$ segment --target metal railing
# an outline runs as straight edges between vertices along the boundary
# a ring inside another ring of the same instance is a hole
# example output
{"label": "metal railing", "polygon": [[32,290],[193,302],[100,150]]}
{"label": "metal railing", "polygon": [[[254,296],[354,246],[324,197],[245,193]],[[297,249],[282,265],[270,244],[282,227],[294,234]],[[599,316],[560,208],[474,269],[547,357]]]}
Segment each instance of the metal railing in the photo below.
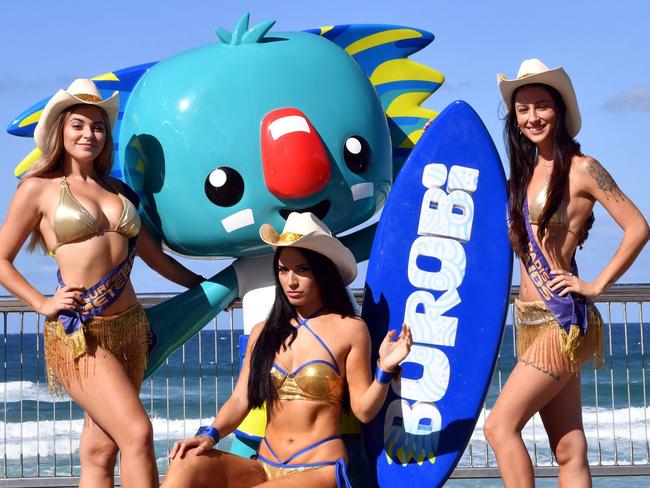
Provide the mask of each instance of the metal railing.
{"label": "metal railing", "polygon": [[[0,391],[0,487],[53,486],[74,486],[78,481],[79,470],[78,445],[84,414],[69,398],[54,398],[48,395],[43,361],[42,318],[14,298],[0,297],[3,370]],[[585,365],[582,371],[583,397],[583,416],[589,449],[589,458],[593,476],[650,475],[650,428],[648,424],[648,381],[650,358],[645,346],[650,328],[643,318],[648,316],[650,303],[650,285],[616,285],[596,301],[605,321],[605,367],[597,371]],[[219,315],[191,340],[174,353],[166,362],[142,387],[141,398],[152,419],[159,472],[164,473],[167,466],[167,453],[174,440],[192,434],[196,426],[211,420],[217,410],[230,395],[239,370],[239,337],[241,333],[241,306],[236,302],[232,309]],[[452,478],[498,477],[494,454],[483,438],[482,425],[515,362],[515,340],[511,308],[498,360],[483,410],[468,446]],[[540,418],[535,415],[523,430],[523,437],[531,455],[537,476],[556,476],[557,470]],[[166,299],[172,295],[142,295],[138,297],[145,308]],[[219,446],[226,449],[230,439],[226,438]],[[362,292],[356,289],[355,296],[360,301]],[[518,291],[513,289],[512,299]]]}

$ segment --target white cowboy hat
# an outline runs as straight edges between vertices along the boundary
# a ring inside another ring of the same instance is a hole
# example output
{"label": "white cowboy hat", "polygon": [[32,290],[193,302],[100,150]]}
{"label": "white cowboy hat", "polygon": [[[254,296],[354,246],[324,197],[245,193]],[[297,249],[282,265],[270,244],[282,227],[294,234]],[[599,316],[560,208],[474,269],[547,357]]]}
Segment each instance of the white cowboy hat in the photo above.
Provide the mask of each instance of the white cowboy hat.
{"label": "white cowboy hat", "polygon": [[293,212],[288,215],[282,234],[278,234],[270,224],[263,224],[260,228],[259,233],[262,240],[275,248],[280,247],[295,247],[309,249],[325,256],[331,260],[337,268],[345,285],[349,285],[355,278],[357,274],[357,264],[352,252],[333,236],[328,228],[313,214],[309,212]]}
{"label": "white cowboy hat", "polygon": [[100,107],[107,113],[110,124],[110,130],[112,130],[116,120],[119,108],[119,92],[115,91],[108,99],[102,99],[99,91],[94,82],[88,79],[77,79],[65,90],[59,90],[48,102],[44,108],[34,131],[34,137],[36,144],[40,149],[44,149],[47,134],[50,126],[62,111],[73,105],[82,104],[94,105]]}
{"label": "white cowboy hat", "polygon": [[575,92],[571,81],[565,70],[561,67],[550,69],[539,59],[533,58],[524,60],[521,64],[516,79],[509,79],[500,73],[497,76],[497,83],[501,93],[504,102],[509,112],[511,108],[512,95],[517,88],[525,85],[537,83],[548,85],[556,89],[560,94],[566,106],[566,115],[565,120],[567,129],[571,137],[575,137],[579,132],[581,125],[581,117]]}

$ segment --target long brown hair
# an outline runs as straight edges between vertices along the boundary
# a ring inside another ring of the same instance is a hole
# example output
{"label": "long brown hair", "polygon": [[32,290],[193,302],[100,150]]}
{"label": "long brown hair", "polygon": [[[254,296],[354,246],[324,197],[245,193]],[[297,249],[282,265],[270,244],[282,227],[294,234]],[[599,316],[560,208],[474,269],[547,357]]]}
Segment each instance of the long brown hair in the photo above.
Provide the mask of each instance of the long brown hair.
{"label": "long brown hair", "polygon": [[[47,177],[62,169],[65,158],[65,149],[63,139],[63,130],[69,114],[78,108],[87,106],[90,104],[76,104],[62,111],[50,126],[45,138],[45,145],[42,149],[42,155],[38,160],[26,173],[18,185],[32,177]],[[110,123],[107,113],[100,108],[106,133],[106,137],[103,149],[93,163],[96,172],[100,178],[109,174],[113,163],[113,142]],[[35,228],[32,232],[30,241],[27,247],[28,252],[33,252],[39,248],[45,253],[49,252],[39,228]]]}
{"label": "long brown hair", "polygon": [[[507,153],[510,161],[509,196],[509,212],[510,218],[509,237],[515,253],[520,257],[526,253],[529,241],[523,215],[523,205],[526,198],[528,186],[532,177],[537,157],[537,147],[519,130],[514,103],[516,95],[521,87],[513,92],[509,111],[504,126],[504,136]],[[543,84],[532,84],[523,86],[539,86],[548,92],[556,106],[558,115],[554,133],[553,168],[548,187],[547,199],[538,222],[537,238],[541,242],[549,226],[553,214],[559,209],[568,188],[568,178],[573,155],[582,156],[580,145],[570,136],[566,127],[566,106],[559,92],[553,87]],[[586,239],[587,232],[593,222],[593,213],[586,223],[581,243]]]}

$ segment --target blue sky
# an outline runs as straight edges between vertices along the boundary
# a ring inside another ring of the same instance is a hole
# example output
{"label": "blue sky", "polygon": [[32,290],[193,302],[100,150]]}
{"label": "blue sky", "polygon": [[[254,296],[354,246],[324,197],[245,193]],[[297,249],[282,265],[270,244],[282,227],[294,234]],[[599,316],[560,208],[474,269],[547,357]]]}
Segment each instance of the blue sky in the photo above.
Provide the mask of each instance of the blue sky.
{"label": "blue sky", "polygon": [[[430,30],[437,39],[414,59],[443,72],[446,82],[425,104],[438,112],[456,98],[469,102],[485,122],[505,162],[502,138],[502,109],[495,79],[497,71],[513,78],[523,58],[538,57],[552,67],[563,65],[574,82],[584,123],[578,139],[586,153],[598,158],[645,215],[650,215],[650,173],[648,169],[647,130],[650,120],[650,40],[646,34],[650,8],[648,2],[555,1],[531,4],[515,1],[324,1],[132,1],[119,0],[103,4],[67,0],[57,1],[34,0],[22,2],[2,2],[0,9],[0,153],[0,214],[3,219],[16,183],[13,173],[14,165],[33,148],[33,141],[9,136],[3,129],[14,117],[35,102],[68,85],[74,78],[91,76],[132,65],[163,59],[177,53],[215,40],[214,27],[218,25],[230,30],[244,12],[251,12],[253,22],[277,18],[276,30],[301,30],[329,24],[366,23],[398,24]],[[596,208],[597,222],[584,249],[577,256],[584,278],[593,279],[617,249],[622,233],[616,224],[600,207]],[[16,262],[20,270],[43,292],[53,291],[55,264],[52,258],[20,253]],[[170,291],[179,289],[137,263],[133,278],[137,291]],[[650,282],[650,251],[648,247],[620,282]],[[207,276],[224,266],[224,261],[193,261],[186,261],[191,268]]]}

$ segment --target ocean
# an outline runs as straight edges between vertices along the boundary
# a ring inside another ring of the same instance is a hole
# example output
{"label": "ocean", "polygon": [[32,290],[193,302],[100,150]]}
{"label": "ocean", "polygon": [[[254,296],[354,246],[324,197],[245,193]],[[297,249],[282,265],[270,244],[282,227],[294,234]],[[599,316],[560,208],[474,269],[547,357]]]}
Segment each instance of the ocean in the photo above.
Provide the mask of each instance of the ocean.
{"label": "ocean", "polygon": [[[42,336],[35,333],[5,334],[0,353],[5,367],[0,380],[0,477],[70,475],[79,475],[78,440],[82,427],[82,411],[67,398],[53,398],[47,392],[42,353]],[[606,336],[606,365],[598,372],[587,366],[582,371],[584,425],[589,444],[589,456],[591,464],[649,464],[649,437],[647,394],[650,358],[643,344],[650,331],[650,324],[628,323],[626,328],[621,324],[611,324],[611,337]],[[166,471],[167,453],[174,441],[193,434],[198,426],[210,422],[218,408],[224,403],[231,391],[238,372],[240,328],[233,330],[205,329],[178,351],[142,386],[141,399],[152,419],[157,460],[161,472]],[[512,329],[508,326],[505,331],[501,353],[488,395],[468,449],[459,463],[460,467],[496,465],[492,451],[486,448],[481,426],[514,362]],[[523,430],[523,437],[531,454],[540,466],[552,465],[552,458],[540,419],[536,415]],[[450,487],[501,486],[499,480],[457,480],[448,481]],[[639,486],[635,484],[619,484],[627,478],[615,478],[607,486]],[[220,442],[220,448],[227,449],[231,440],[227,438]],[[549,480],[540,480],[538,486],[548,486]],[[594,486],[602,486],[600,479]]]}

